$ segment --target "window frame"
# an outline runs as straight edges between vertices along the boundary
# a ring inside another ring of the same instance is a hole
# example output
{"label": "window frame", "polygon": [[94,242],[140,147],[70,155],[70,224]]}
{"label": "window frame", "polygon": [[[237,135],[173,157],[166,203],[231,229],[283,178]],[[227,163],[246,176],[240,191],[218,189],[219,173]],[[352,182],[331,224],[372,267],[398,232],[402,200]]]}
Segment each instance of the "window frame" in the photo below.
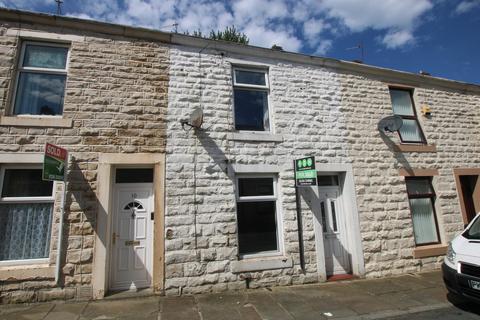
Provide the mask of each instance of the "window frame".
{"label": "window frame", "polygon": [[[273,126],[270,93],[269,70],[267,67],[257,67],[235,66],[235,65],[231,67],[232,72],[233,102],[233,124],[235,132],[240,132],[245,133],[249,132],[257,134],[274,134]],[[236,108],[235,103],[235,88],[246,90],[265,92],[267,93],[267,97],[268,117],[269,127],[262,131],[252,130],[244,130],[236,129],[236,125],[235,112]],[[265,85],[257,85],[241,83],[237,83],[235,70],[249,72],[264,73],[265,81]]]}
{"label": "window frame", "polygon": [[42,169],[41,164],[18,165],[19,164],[4,164],[0,163],[0,204],[29,203],[52,203],[52,224],[50,236],[49,257],[44,258],[32,259],[10,260],[0,260],[0,266],[28,265],[41,264],[49,264],[52,247],[53,231],[53,227],[55,223],[55,191],[57,187],[57,182],[53,180],[52,191],[51,196],[31,197],[1,197],[3,190],[4,182],[5,170],[10,169]]}
{"label": "window frame", "polygon": [[[235,196],[236,204],[235,202],[237,225],[237,246],[239,259],[244,259],[264,257],[281,256],[283,253],[283,229],[280,199],[278,193],[278,174],[239,174],[235,176]],[[254,253],[242,254],[241,255],[240,250],[238,220],[238,208],[237,203],[244,202],[263,202],[266,201],[275,201],[275,216],[277,240],[277,250],[267,251],[259,251]],[[245,196],[241,197],[239,194],[240,189],[239,186],[239,179],[243,179],[245,178],[249,179],[262,178],[273,178],[273,195],[263,196]]]}
{"label": "window frame", "polygon": [[[413,219],[413,214],[412,207],[410,203],[410,199],[429,198],[432,208],[435,225],[435,229],[438,241],[434,242],[425,243],[419,244],[415,241],[415,234],[413,235],[416,247],[426,246],[431,245],[438,244],[442,244],[441,239],[439,227],[437,214],[435,206],[436,193],[432,182],[433,177],[427,176],[405,176],[405,183],[407,194],[409,207],[411,215],[412,228],[414,224]],[[428,181],[430,188],[433,191],[429,193],[417,194],[410,194],[408,188],[407,180],[424,180]]]}
{"label": "window frame", "polygon": [[420,123],[416,109],[413,93],[414,89],[397,87],[393,86],[389,86],[389,90],[390,102],[392,106],[392,112],[393,110],[393,103],[391,100],[391,91],[394,90],[399,91],[408,92],[410,98],[412,111],[414,116],[406,115],[400,115],[393,112],[395,116],[396,115],[403,119],[410,120],[414,120],[419,128],[420,133],[421,141],[414,141],[404,140],[399,130],[396,131],[400,139],[401,143],[412,144],[423,144],[421,145],[427,144],[426,138]]}
{"label": "window frame", "polygon": [[[14,86],[12,93],[9,116],[21,117],[58,118],[62,118],[64,114],[65,99],[67,87],[68,71],[70,59],[71,47],[71,43],[52,42],[29,40],[23,40],[21,44],[20,53],[16,66],[17,67],[16,72]],[[65,86],[63,90],[62,109],[61,114],[55,115],[26,114],[15,114],[15,102],[16,104],[20,75],[22,73],[48,74],[59,75],[65,75]],[[32,45],[67,48],[67,55],[64,69],[29,67],[24,67],[23,64],[27,45]]]}

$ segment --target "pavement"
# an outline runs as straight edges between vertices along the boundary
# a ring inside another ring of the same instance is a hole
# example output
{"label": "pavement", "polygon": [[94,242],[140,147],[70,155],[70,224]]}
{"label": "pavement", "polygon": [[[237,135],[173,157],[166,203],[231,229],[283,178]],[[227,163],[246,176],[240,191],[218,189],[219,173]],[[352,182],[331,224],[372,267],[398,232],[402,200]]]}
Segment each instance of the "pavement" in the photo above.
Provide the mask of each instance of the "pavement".
{"label": "pavement", "polygon": [[245,319],[249,320],[272,319],[276,320],[311,319],[474,319],[480,319],[480,306],[465,304],[448,296],[439,271],[425,273],[409,274],[390,278],[367,280],[353,280],[310,285],[253,289],[231,292],[174,297],[146,296],[131,298],[115,298],[86,302],[53,302],[37,304],[9,305],[0,306],[0,319],[56,320],[76,319],[80,320],[129,319],[180,320],[209,320],[226,319],[230,320]]}

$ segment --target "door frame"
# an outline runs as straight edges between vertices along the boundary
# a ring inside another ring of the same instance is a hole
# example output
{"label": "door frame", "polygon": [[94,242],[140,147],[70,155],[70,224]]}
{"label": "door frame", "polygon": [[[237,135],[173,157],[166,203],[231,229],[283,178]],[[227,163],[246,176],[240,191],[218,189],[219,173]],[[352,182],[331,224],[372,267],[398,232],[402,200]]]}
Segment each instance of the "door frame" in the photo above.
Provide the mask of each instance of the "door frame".
{"label": "door frame", "polygon": [[150,166],[154,168],[153,190],[154,200],[154,209],[155,215],[153,229],[153,254],[152,287],[153,291],[157,293],[162,292],[164,288],[165,274],[164,254],[165,254],[164,238],[165,194],[165,154],[147,154],[143,153],[131,154],[109,154],[103,153],[99,155],[98,166],[98,186],[97,193],[98,201],[94,256],[92,275],[92,291],[94,299],[103,299],[108,291],[110,272],[112,216],[115,168],[120,167],[143,167]]}
{"label": "door frame", "polygon": [[476,175],[480,176],[480,168],[455,168],[454,167],[453,172],[455,179],[456,186],[458,199],[462,216],[462,217],[464,224],[468,224],[468,216],[467,211],[465,205],[465,200],[463,194],[463,188],[461,183],[460,176],[463,176],[468,175],[466,176]]}
{"label": "door frame", "polygon": [[[121,207],[119,202],[118,195],[119,190],[124,189],[136,190],[135,187],[143,189],[147,189],[148,188],[151,192],[151,197],[153,197],[153,203],[151,203],[152,206],[150,211],[154,209],[154,186],[153,182],[149,183],[124,183],[118,184],[114,182],[113,192],[112,197],[113,201],[112,206],[112,227],[111,232],[114,232],[115,221],[118,217],[119,211]],[[153,229],[154,225],[152,222],[150,227],[152,233],[150,239],[150,243],[148,243],[148,252],[146,257],[150,256],[151,261],[147,261],[152,265],[146,267],[151,268],[152,276],[153,276],[153,248],[154,244],[153,239]],[[109,290],[119,290],[113,288],[114,272],[114,268],[112,264],[110,264],[109,269],[108,286]],[[110,251],[110,261],[114,262],[115,251],[113,247]],[[140,167],[130,167],[130,166],[126,168],[138,169],[136,168],[145,168],[144,166]],[[121,169],[126,167],[122,166],[120,167],[115,167],[115,169]],[[111,233],[109,238],[113,239],[113,234]],[[152,285],[153,281],[153,277],[152,278],[150,286]],[[151,215],[147,210],[147,216]],[[129,290],[127,289],[119,289],[122,290]]]}
{"label": "door frame", "polygon": [[[365,274],[365,267],[359,219],[354,182],[352,164],[332,164],[316,163],[317,175],[339,175],[339,186],[340,194],[337,201],[340,201],[343,208],[345,225],[345,232],[347,236],[346,242],[351,257],[350,266],[352,274],[362,278]],[[316,201],[315,207],[314,230],[316,247],[322,250],[316,250],[318,276],[320,281],[327,281],[325,260],[324,237],[322,228],[318,219],[320,214],[320,208],[319,203],[320,201]],[[315,195],[319,199],[318,187],[313,187]]]}

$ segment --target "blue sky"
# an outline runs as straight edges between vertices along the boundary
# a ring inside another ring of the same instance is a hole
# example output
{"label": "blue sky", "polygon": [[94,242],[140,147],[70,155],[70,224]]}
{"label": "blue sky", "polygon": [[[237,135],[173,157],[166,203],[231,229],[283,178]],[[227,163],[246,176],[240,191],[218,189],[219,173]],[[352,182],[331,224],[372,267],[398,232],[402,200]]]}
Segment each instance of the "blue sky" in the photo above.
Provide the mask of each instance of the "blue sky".
{"label": "blue sky", "polygon": [[[64,0],[62,11],[64,15],[171,31],[176,22],[178,32],[200,30],[205,33],[234,25],[248,36],[252,45],[270,47],[274,44],[282,46],[285,50],[346,60],[361,59],[360,50],[353,48],[362,43],[365,51],[364,61],[368,64],[416,73],[422,70],[439,77],[480,84],[480,36],[480,0],[235,0]],[[0,0],[0,6],[25,10],[52,13],[56,12],[55,0]]]}

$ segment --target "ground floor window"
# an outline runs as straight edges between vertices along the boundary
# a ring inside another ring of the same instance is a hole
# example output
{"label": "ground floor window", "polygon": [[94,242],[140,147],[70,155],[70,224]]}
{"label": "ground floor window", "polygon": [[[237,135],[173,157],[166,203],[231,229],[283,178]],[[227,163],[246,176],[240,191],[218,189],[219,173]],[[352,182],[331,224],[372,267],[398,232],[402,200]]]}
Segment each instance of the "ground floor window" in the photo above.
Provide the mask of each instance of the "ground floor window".
{"label": "ground floor window", "polygon": [[436,243],[440,242],[439,238],[437,221],[434,204],[435,202],[435,193],[432,186],[430,177],[406,177],[406,182],[409,201],[412,217],[415,241],[417,245],[423,245]]}
{"label": "ground floor window", "polygon": [[0,184],[0,261],[21,260],[49,258],[50,240],[54,199],[53,194],[53,181],[42,181],[42,170],[39,168],[23,168],[8,166],[2,166],[0,172],[1,183]]}
{"label": "ground floor window", "polygon": [[239,252],[241,256],[245,256],[249,255],[275,253],[280,251],[279,240],[279,214],[277,204],[276,176],[245,176],[243,177],[237,177],[237,211]]}

